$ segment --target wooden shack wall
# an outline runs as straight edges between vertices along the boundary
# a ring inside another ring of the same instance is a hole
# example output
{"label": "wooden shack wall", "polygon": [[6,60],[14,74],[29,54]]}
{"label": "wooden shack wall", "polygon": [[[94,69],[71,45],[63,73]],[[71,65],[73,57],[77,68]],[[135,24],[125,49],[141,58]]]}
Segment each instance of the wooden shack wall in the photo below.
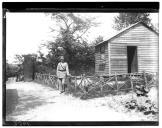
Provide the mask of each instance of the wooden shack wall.
{"label": "wooden shack wall", "polygon": [[110,55],[111,53],[110,60],[110,65],[111,71],[110,69],[111,74],[114,74],[115,72],[118,73],[125,73],[129,72],[127,70],[127,46],[126,44],[114,43],[110,43]]}
{"label": "wooden shack wall", "polygon": [[[96,47],[95,50],[96,51],[95,54],[95,73],[99,75],[109,74],[109,62],[108,47],[108,43],[106,43],[108,42],[104,43]],[[105,60],[102,60],[101,57],[100,48],[103,44],[105,47]],[[105,70],[104,71],[100,71],[99,69],[99,65],[102,63],[105,63]]]}
{"label": "wooden shack wall", "polygon": [[158,35],[147,28],[141,24],[138,24],[138,25],[126,32],[118,37],[117,37],[109,42],[110,44],[110,52],[111,56],[110,61],[111,74],[116,73],[114,72],[121,73],[127,73],[127,46],[137,46],[137,52],[138,68],[138,72],[146,71],[153,72],[157,72],[158,70]]}

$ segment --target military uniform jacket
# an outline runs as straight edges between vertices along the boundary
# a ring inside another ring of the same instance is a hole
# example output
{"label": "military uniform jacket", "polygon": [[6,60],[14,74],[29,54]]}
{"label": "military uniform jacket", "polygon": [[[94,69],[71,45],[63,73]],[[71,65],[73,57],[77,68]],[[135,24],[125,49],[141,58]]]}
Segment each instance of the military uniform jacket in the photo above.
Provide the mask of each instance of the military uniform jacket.
{"label": "military uniform jacket", "polygon": [[68,64],[65,62],[59,62],[57,66],[57,72],[56,73],[58,78],[65,78],[68,74],[69,76],[69,73]]}

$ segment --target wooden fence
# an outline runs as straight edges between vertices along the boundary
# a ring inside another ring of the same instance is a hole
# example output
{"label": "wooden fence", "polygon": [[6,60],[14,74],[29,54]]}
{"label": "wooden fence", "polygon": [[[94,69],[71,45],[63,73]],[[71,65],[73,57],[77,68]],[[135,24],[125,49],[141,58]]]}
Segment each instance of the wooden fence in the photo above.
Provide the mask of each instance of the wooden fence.
{"label": "wooden fence", "polygon": [[[156,87],[157,83],[158,74],[156,73],[145,72],[141,73],[134,73],[122,74],[118,74],[116,73],[111,75],[95,76],[87,76],[83,75],[79,76],[72,76],[68,77],[68,82],[65,82],[69,85],[67,86],[73,86],[74,88],[79,87],[84,94],[88,93],[94,89],[98,88],[100,89],[100,93],[111,91],[115,91],[118,93],[119,91],[126,90],[134,90],[134,85],[138,84],[142,84],[148,86],[146,87],[151,88],[154,84]],[[35,80],[44,84],[51,85],[55,88],[59,89],[57,82],[57,76],[48,74],[45,74],[35,73]]]}

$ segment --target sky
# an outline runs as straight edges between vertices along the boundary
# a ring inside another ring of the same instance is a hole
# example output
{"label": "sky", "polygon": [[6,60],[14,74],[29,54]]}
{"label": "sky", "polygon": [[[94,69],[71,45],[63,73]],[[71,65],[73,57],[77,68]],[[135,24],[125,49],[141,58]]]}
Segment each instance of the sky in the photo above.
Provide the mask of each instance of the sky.
{"label": "sky", "polygon": [[[12,13],[8,12],[6,16],[6,58],[10,64],[14,62],[14,57],[16,54],[23,55],[21,54],[37,53],[40,48],[40,45],[48,40],[53,40],[54,33],[52,33],[50,28],[51,26],[55,27],[53,22],[50,17],[46,15],[43,13]],[[90,42],[100,35],[104,37],[105,40],[109,37],[110,37],[116,33],[116,30],[112,29],[114,17],[118,15],[118,13],[80,13],[81,16],[90,17],[96,17],[96,22],[101,23],[96,27],[94,27],[90,29],[86,35],[87,40]],[[149,16],[152,20],[151,22],[156,25],[157,25],[158,21],[158,13],[153,13]],[[47,54],[48,51],[45,49],[40,49],[43,53]]]}

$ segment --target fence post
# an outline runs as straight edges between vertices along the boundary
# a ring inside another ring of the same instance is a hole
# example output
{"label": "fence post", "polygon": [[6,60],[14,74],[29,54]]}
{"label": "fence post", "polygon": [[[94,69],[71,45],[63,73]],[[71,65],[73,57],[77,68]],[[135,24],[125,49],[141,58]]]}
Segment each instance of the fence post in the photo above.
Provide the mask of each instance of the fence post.
{"label": "fence post", "polygon": [[75,81],[75,82],[74,85],[76,89],[77,83],[77,79],[75,75],[75,79],[74,77]]}
{"label": "fence post", "polygon": [[42,83],[43,79],[43,75],[41,73],[40,76],[40,81],[38,82]]}
{"label": "fence post", "polygon": [[100,76],[100,92],[102,95],[103,91],[104,78],[103,76]]}
{"label": "fence post", "polygon": [[49,80],[49,82],[52,86],[51,77],[50,72],[48,78]]}
{"label": "fence post", "polygon": [[45,85],[45,77],[46,77],[44,73],[43,77],[43,81]]}
{"label": "fence post", "polygon": [[38,82],[39,78],[39,74],[37,73],[36,81],[37,80]]}
{"label": "fence post", "polygon": [[34,73],[34,80],[36,80],[36,73]]}
{"label": "fence post", "polygon": [[146,87],[147,85],[147,80],[145,70],[143,73],[144,79],[144,83]]}
{"label": "fence post", "polygon": [[117,74],[115,71],[115,83],[117,87],[117,93],[118,95],[119,88],[118,87]]}
{"label": "fence post", "polygon": [[42,73],[40,79],[41,77],[40,82],[41,84],[43,81],[43,75]]}
{"label": "fence post", "polygon": [[155,81],[157,87],[157,84],[159,87],[159,73],[157,71],[156,74],[155,78],[156,82]]}
{"label": "fence post", "polygon": [[43,75],[41,73],[40,76],[39,82],[42,83],[43,77]]}
{"label": "fence post", "polygon": [[45,84],[45,74],[43,74],[43,84]]}
{"label": "fence post", "polygon": [[133,90],[133,82],[131,76],[129,76],[131,85],[132,92]]}
{"label": "fence post", "polygon": [[37,73],[37,83],[39,80],[39,73]]}
{"label": "fence post", "polygon": [[37,80],[37,73],[34,73],[34,80],[38,81]]}
{"label": "fence post", "polygon": [[50,72],[48,75],[48,85],[50,85]]}

